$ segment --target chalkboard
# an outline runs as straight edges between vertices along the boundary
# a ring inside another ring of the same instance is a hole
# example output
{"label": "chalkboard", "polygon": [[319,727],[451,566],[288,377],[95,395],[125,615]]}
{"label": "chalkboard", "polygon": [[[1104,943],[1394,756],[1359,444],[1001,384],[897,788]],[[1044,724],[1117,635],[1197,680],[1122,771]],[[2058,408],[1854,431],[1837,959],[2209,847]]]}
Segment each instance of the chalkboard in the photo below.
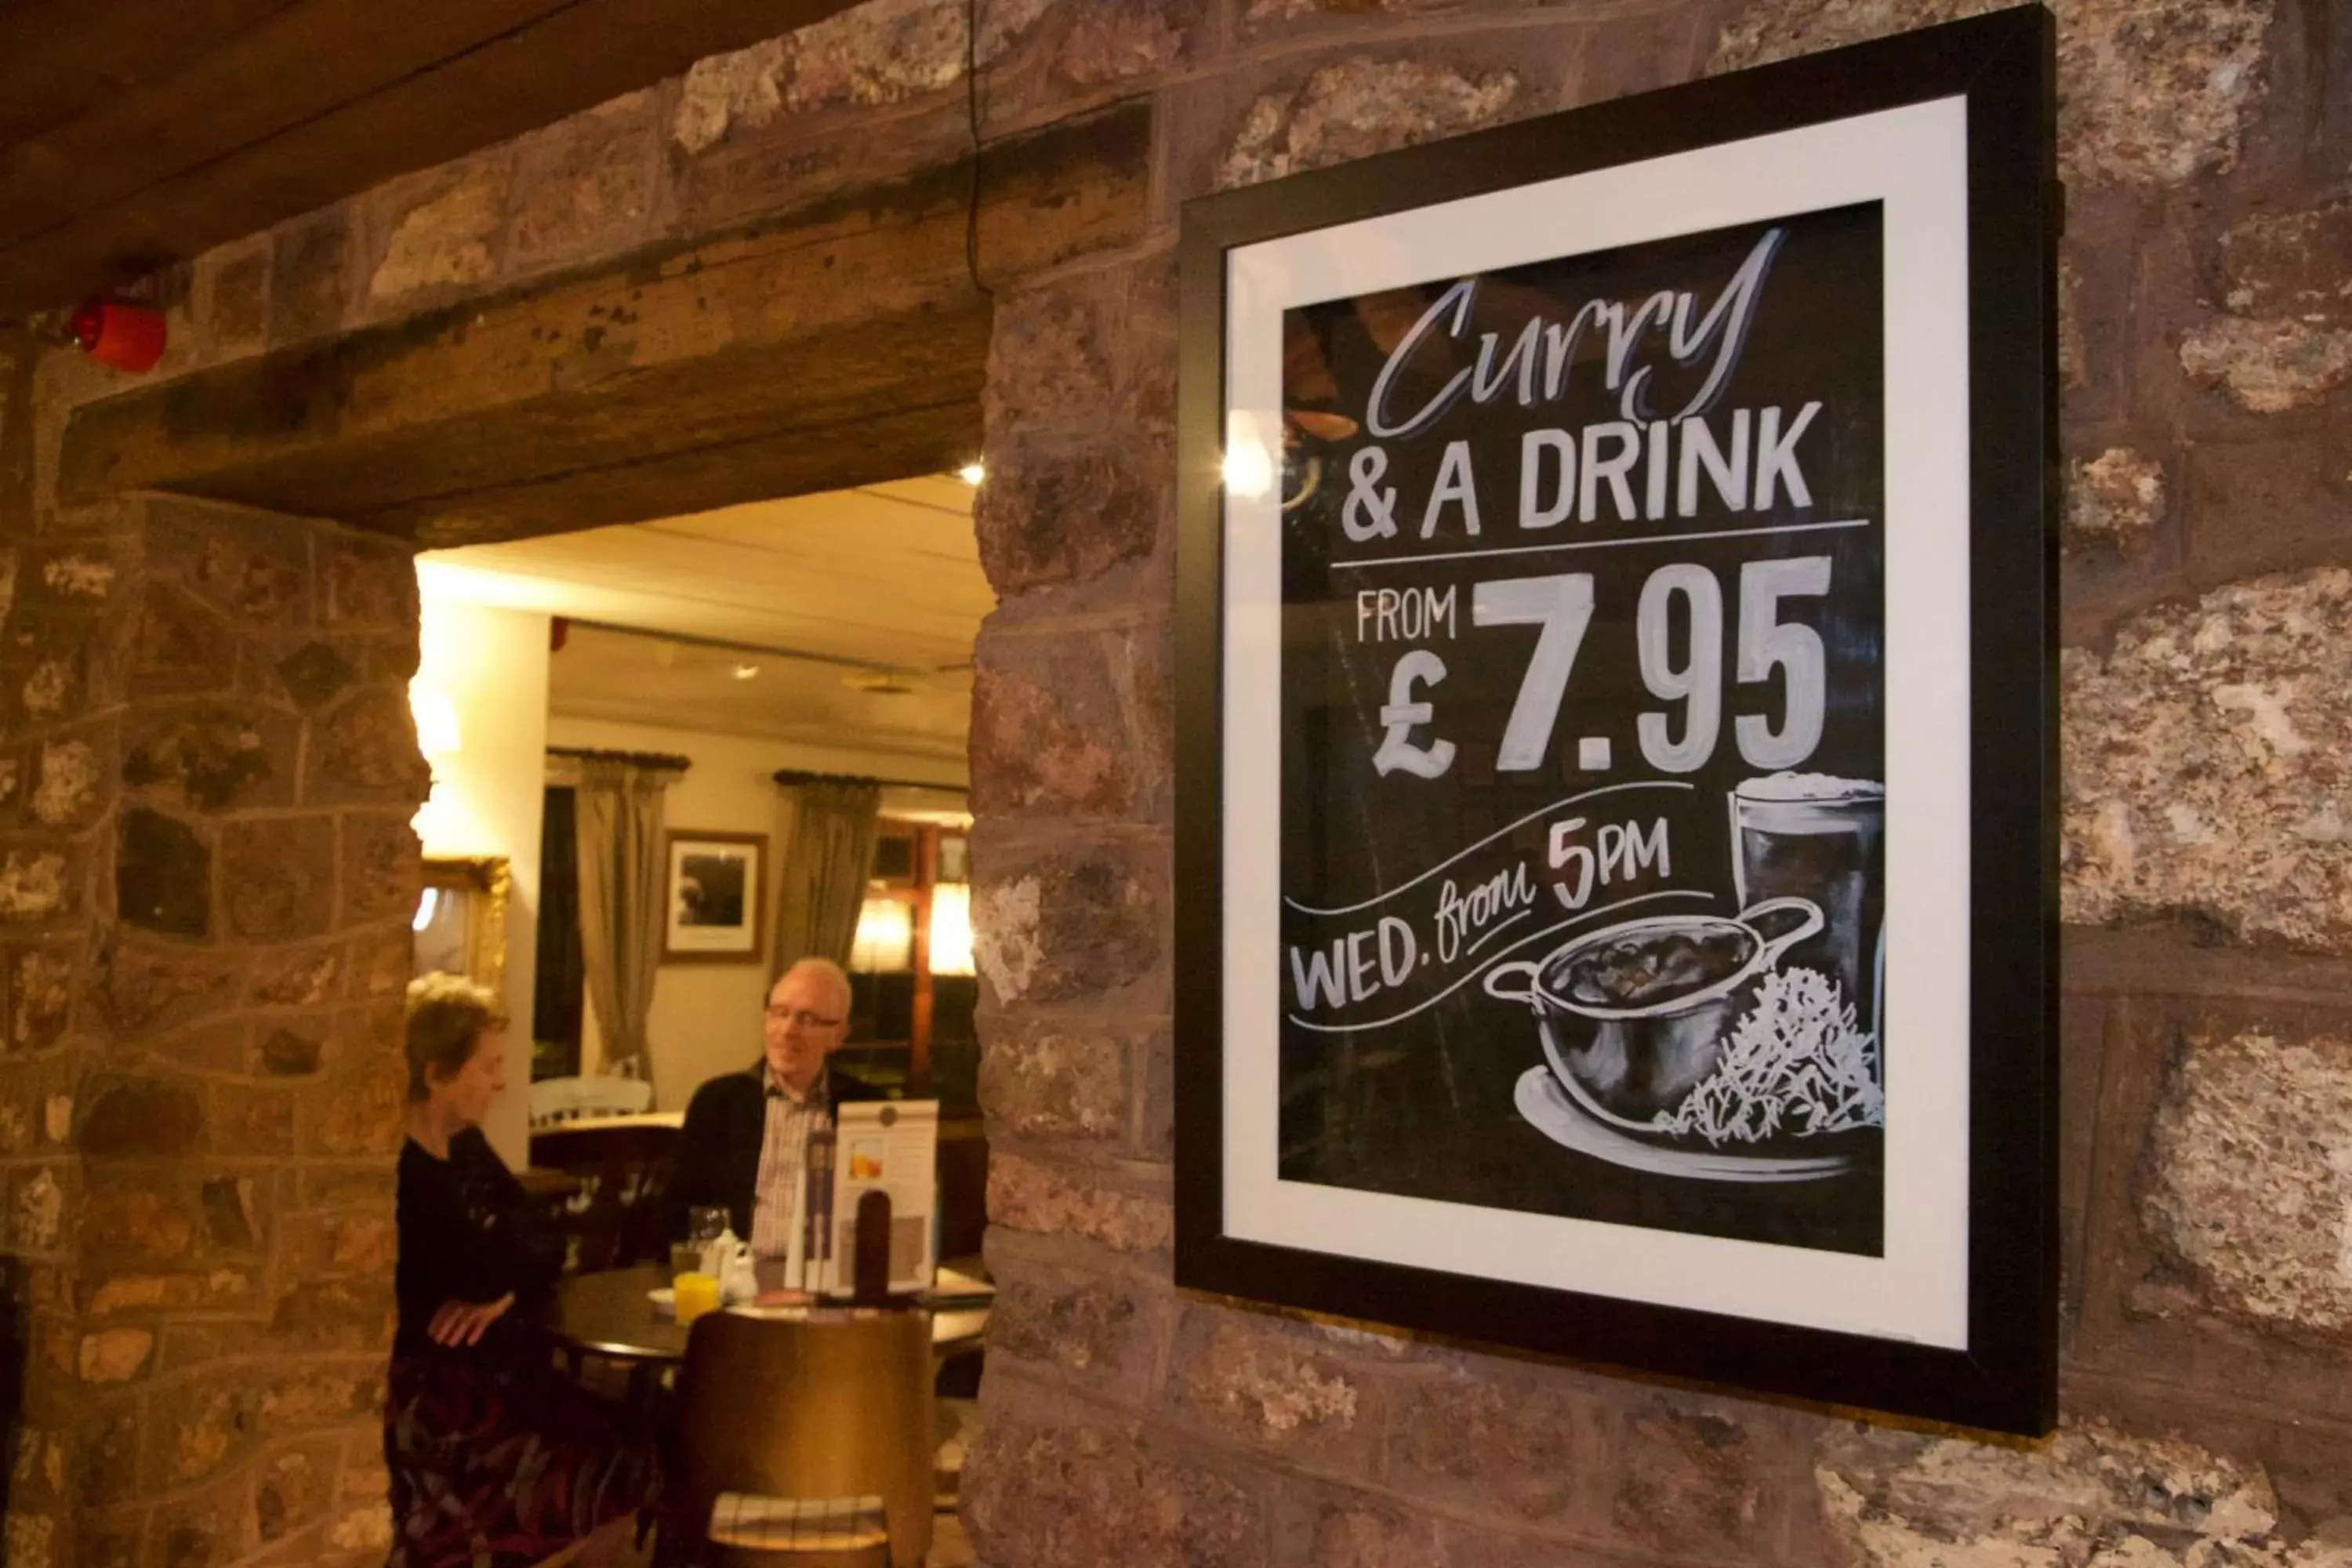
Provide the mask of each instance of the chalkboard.
{"label": "chalkboard", "polygon": [[1405,152],[1194,204],[1185,211],[1179,574],[1177,1279],[1182,1285],[1529,1348],[2025,1432],[2045,1429],[2054,1396],[2053,674],[2045,526],[2053,437],[2050,18],[2032,7]]}

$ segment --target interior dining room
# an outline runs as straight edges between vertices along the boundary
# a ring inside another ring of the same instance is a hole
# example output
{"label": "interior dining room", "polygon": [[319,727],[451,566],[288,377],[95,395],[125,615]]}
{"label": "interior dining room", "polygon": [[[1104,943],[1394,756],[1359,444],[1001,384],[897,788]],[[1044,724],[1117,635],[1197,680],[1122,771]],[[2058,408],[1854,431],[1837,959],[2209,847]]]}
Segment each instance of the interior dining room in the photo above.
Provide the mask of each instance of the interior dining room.
{"label": "interior dining room", "polygon": [[919,1288],[942,1333],[933,1347],[931,1499],[951,1516],[961,1456],[972,1437],[992,1289],[982,1252],[987,1142],[978,1104],[967,759],[975,637],[992,604],[970,515],[982,468],[950,473],[419,555],[420,658],[409,700],[432,783],[415,822],[425,858],[412,955],[415,974],[462,973],[505,1002],[504,1077],[520,1089],[493,1105],[482,1129],[565,1247],[548,1321],[583,1363],[601,1352],[642,1375],[681,1361],[694,1316],[677,1312],[675,1276],[705,1268],[674,1257],[672,1187],[689,1106],[713,1082],[764,1071],[763,1020],[772,984],[806,959],[840,965],[851,987],[830,1074],[930,1111],[928,1189],[894,1222],[925,1226]]}

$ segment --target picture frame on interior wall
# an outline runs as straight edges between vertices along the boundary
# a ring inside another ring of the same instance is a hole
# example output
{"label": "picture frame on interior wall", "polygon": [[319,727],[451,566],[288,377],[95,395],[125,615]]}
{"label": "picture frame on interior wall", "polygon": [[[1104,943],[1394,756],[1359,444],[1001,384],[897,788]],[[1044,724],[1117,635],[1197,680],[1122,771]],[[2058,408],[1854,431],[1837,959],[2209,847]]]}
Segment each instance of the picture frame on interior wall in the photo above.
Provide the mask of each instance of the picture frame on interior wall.
{"label": "picture frame on interior wall", "polygon": [[743,963],[765,962],[764,913],[769,836],[765,834],[670,828],[666,835],[665,931],[661,959],[662,963]]}
{"label": "picture frame on interior wall", "polygon": [[2044,1434],[2054,1423],[2056,1346],[2055,185],[2053,25],[2034,5],[1508,126],[1194,201],[1182,213],[1178,647],[1176,1279],[1180,1286],[1591,1362],[2008,1432]]}

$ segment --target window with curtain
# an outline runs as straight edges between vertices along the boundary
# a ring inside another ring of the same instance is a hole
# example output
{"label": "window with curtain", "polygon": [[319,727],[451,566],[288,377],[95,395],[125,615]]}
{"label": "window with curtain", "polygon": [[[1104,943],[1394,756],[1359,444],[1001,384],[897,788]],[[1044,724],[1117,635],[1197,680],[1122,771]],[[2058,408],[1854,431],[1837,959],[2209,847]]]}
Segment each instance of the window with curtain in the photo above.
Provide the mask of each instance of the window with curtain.
{"label": "window with curtain", "polygon": [[537,923],[538,960],[533,999],[532,1035],[532,1080],[574,1076],[580,1071],[584,976],[579,921],[576,797],[570,786],[551,786],[545,790],[541,851],[541,886]]}

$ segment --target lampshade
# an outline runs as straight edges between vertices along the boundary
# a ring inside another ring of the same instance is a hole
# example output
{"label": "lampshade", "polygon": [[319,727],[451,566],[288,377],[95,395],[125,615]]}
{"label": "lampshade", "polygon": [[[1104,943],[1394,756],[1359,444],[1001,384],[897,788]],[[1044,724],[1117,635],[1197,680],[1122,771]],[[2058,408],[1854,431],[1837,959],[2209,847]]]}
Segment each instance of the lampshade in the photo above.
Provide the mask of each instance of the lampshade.
{"label": "lampshade", "polygon": [[878,973],[905,972],[912,968],[912,910],[904,900],[889,898],[869,898],[864,901],[853,942],[850,967],[859,973]]}
{"label": "lampshade", "polygon": [[931,892],[929,936],[929,966],[934,975],[970,976],[975,973],[969,884],[961,882],[936,884]]}

